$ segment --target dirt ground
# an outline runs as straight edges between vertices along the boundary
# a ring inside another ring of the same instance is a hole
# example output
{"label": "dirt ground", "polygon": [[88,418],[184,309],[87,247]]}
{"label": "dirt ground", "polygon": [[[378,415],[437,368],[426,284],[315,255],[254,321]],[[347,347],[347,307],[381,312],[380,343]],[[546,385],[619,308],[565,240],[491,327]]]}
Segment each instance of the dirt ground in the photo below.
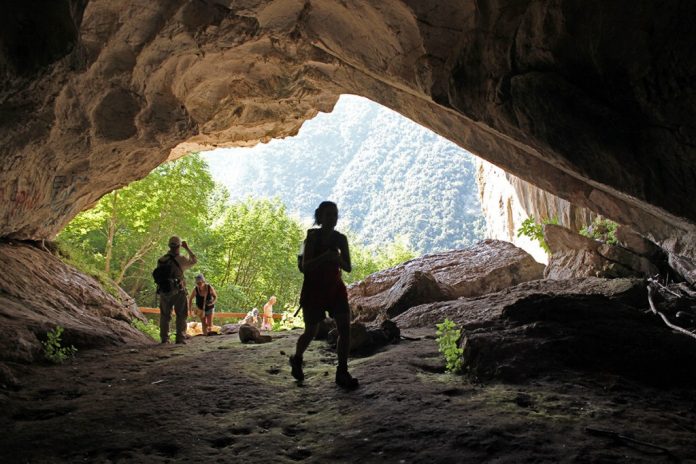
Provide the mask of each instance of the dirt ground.
{"label": "dirt ground", "polygon": [[432,333],[412,331],[404,334],[423,338],[389,346],[372,356],[351,360],[351,372],[361,380],[361,387],[352,393],[339,390],[334,383],[335,356],[322,341],[313,342],[305,358],[307,380],[299,387],[290,377],[287,361],[299,332],[275,333],[273,343],[243,346],[236,335],[192,338],[187,345],[163,345],[125,346],[105,352],[79,352],[75,360],[60,366],[33,366],[20,377],[23,387],[13,391],[0,391],[0,459],[3,463],[84,462],[254,462],[273,463],[310,462],[390,463],[539,462],[696,462],[696,402],[693,391],[655,389],[612,376],[584,375],[567,372],[521,385],[472,383],[465,377],[446,374]]}

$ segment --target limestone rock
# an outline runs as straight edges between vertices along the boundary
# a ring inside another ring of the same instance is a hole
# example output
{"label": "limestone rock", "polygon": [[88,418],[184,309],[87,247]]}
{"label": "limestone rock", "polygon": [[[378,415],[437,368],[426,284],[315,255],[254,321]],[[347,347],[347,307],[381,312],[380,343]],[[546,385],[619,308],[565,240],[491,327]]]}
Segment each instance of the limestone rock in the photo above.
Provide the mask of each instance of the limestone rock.
{"label": "limestone rock", "polygon": [[659,319],[631,306],[596,295],[566,295],[562,296],[538,296],[522,299],[504,309],[498,321],[492,321],[484,330],[466,331],[462,345],[464,349],[464,363],[470,375],[479,379],[495,378],[515,382],[564,369],[600,372],[624,376],[655,385],[696,385],[696,374],[683,367],[696,361],[696,346],[687,338],[674,333],[664,326]]}
{"label": "limestone rock", "polygon": [[591,223],[595,215],[590,210],[573,204],[568,201],[541,189],[515,176],[484,160],[476,158],[476,179],[482,212],[486,220],[486,237],[511,242],[532,255],[536,261],[544,264],[548,262],[548,254],[540,245],[538,241],[524,235],[518,235],[518,230],[527,218],[532,217],[539,223],[548,219],[556,219],[561,225],[573,230],[579,230]]}
{"label": "limestone rock", "polygon": [[643,279],[627,278],[607,279],[591,277],[589,278],[575,278],[563,280],[538,280],[522,283],[499,292],[487,294],[482,296],[428,304],[417,306],[394,318],[394,322],[402,329],[408,328],[427,327],[434,328],[436,324],[447,318],[470,329],[486,326],[487,321],[501,317],[503,308],[515,304],[517,301],[542,295],[550,296],[597,295],[608,300],[636,307],[647,306],[647,290]]}
{"label": "limestone rock", "polygon": [[424,303],[429,298],[431,302],[451,298],[478,295],[496,291],[521,282],[542,278],[544,266],[533,259],[529,254],[509,243],[495,240],[484,240],[471,247],[466,249],[426,255],[386,270],[371,275],[363,280],[348,287],[348,296],[354,318],[363,321],[372,321],[389,310],[394,315],[417,302]]}
{"label": "limestone rock", "polygon": [[444,286],[439,285],[432,275],[426,272],[418,271],[414,271],[403,275],[388,292],[384,304],[384,312],[388,318],[392,318],[413,306],[425,303],[454,299],[453,291],[448,286]]}
{"label": "limestone rock", "polygon": [[250,324],[241,324],[238,330],[239,338],[242,343],[266,343],[272,341],[272,337],[268,335],[262,335],[257,327]]}
{"label": "limestone rock", "polygon": [[544,238],[552,254],[562,253],[561,252],[581,250],[596,251],[602,243],[584,236],[565,227],[552,224],[546,224],[543,226]]}
{"label": "limestone rock", "polygon": [[511,382],[517,382],[549,373],[555,375],[564,370],[579,370],[626,376],[649,384],[666,385],[696,385],[696,373],[683,367],[696,362],[696,346],[691,339],[670,331],[659,318],[648,313],[645,282],[639,279],[619,279],[578,278],[564,281],[541,280],[524,283],[500,292],[479,297],[431,304],[413,308],[394,319],[400,328],[431,327],[448,317],[462,328],[463,360],[467,374],[479,380],[498,379]]}
{"label": "limestone rock", "polygon": [[[400,343],[400,329],[392,320],[385,320],[377,327],[368,327],[364,324],[360,322],[355,322],[351,323],[351,331],[350,352],[355,355],[362,356],[367,356],[371,355],[378,349],[390,344]],[[335,348],[337,343],[338,333],[334,327],[328,334],[326,338],[327,342]]]}
{"label": "limestone rock", "polygon": [[603,243],[583,236],[561,226],[548,224],[544,226],[544,237],[553,254],[545,271],[545,277],[551,279],[566,279],[574,277],[628,277],[632,276],[647,277],[659,273],[658,267],[645,257],[636,254],[622,247]]}
{"label": "limestone rock", "polygon": [[132,299],[120,293],[118,298],[106,292],[98,282],[67,265],[51,254],[32,245],[20,243],[0,243],[0,295],[0,313],[3,336],[0,342],[0,360],[14,362],[32,362],[42,358],[41,341],[46,339],[46,332],[60,326],[64,328],[62,339],[64,346],[74,345],[78,349],[109,346],[125,343],[153,343],[151,339],[130,325],[132,318],[143,318]]}
{"label": "limestone rock", "polygon": [[638,255],[651,259],[663,254],[662,248],[652,242],[631,229],[630,227],[618,225],[616,232],[616,237],[619,245]]}

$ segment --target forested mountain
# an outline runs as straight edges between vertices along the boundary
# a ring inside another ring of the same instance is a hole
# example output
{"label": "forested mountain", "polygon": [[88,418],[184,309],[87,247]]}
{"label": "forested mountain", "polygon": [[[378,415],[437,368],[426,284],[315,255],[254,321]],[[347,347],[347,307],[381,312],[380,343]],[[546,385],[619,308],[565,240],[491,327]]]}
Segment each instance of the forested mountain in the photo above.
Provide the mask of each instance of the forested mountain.
{"label": "forested mountain", "polygon": [[407,240],[412,248],[423,253],[467,246],[483,237],[485,226],[478,198],[474,176],[473,155],[441,137],[394,112],[363,98],[343,95],[331,114],[321,114],[306,123],[296,137],[273,141],[250,148],[216,150],[204,154],[215,180],[228,187],[233,201],[247,197],[279,197],[289,211],[309,220],[316,206],[324,199],[335,201],[339,207],[340,217],[337,229],[353,231],[367,245],[379,246],[400,237]]}

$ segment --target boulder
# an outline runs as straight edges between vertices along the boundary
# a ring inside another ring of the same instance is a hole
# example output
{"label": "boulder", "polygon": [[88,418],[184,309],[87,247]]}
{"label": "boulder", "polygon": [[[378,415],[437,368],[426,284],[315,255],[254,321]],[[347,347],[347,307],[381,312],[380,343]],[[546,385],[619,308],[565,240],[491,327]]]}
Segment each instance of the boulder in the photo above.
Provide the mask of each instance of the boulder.
{"label": "boulder", "polygon": [[611,301],[616,301],[626,305],[638,307],[647,306],[647,291],[644,279],[626,278],[608,279],[591,277],[559,280],[536,280],[520,284],[502,291],[478,297],[466,298],[450,301],[420,305],[412,308],[392,320],[401,328],[434,328],[436,323],[440,323],[446,318],[469,328],[484,326],[490,321],[500,317],[504,308],[514,304],[519,300],[541,295],[561,296],[584,295],[598,295]]}
{"label": "boulder", "polygon": [[645,282],[640,279],[622,279],[577,278],[563,281],[543,280],[525,283],[503,291],[479,297],[419,306],[411,309],[394,319],[400,328],[431,327],[449,317],[463,330],[460,345],[464,349],[463,360],[466,373],[477,380],[499,380],[515,382],[551,373],[555,375],[564,370],[582,370],[624,376],[650,384],[665,385],[696,385],[696,371],[683,368],[696,362],[696,346],[691,339],[670,331],[659,318],[648,313]]}
{"label": "boulder", "polygon": [[383,311],[389,319],[394,317],[411,307],[425,303],[454,299],[454,293],[449,285],[440,285],[430,273],[421,271],[414,271],[403,275],[387,293],[384,303],[384,307]]}
{"label": "boulder", "polygon": [[60,326],[64,329],[61,339],[63,346],[73,345],[78,349],[112,346],[127,343],[153,343],[152,339],[130,325],[134,318],[144,319],[133,300],[115,285],[109,286],[111,293],[105,291],[105,286],[92,277],[83,274],[44,249],[31,243],[7,242],[0,244],[0,305],[0,325],[3,335],[0,339],[0,361],[13,362],[31,362],[43,359],[41,341],[46,340],[46,333]]}
{"label": "boulder", "polygon": [[545,224],[543,227],[544,239],[553,255],[569,251],[583,250],[596,251],[601,244],[601,242],[584,236],[565,227],[554,224]]}
{"label": "boulder", "polygon": [[238,332],[241,343],[266,343],[272,341],[272,337],[268,335],[262,335],[257,327],[249,324],[242,324],[239,328]]}
{"label": "boulder", "polygon": [[317,333],[315,336],[315,340],[326,340],[328,335],[336,326],[335,321],[331,318],[326,318],[319,323]]}
{"label": "boulder", "polygon": [[[400,329],[392,320],[385,320],[377,327],[368,327],[360,322],[355,322],[351,323],[351,330],[350,353],[361,356],[368,356],[374,353],[377,349],[390,344],[398,343],[400,340]],[[335,328],[328,333],[327,342],[335,348],[337,341],[338,333]]]}
{"label": "boulder", "polygon": [[636,232],[628,226],[618,225],[615,235],[619,245],[638,255],[651,259],[658,257],[664,254],[663,250],[659,246]]}
{"label": "boulder", "polygon": [[473,296],[497,291],[519,283],[542,278],[544,265],[536,262],[529,254],[510,243],[496,240],[483,240],[470,248],[426,255],[369,276],[363,280],[348,287],[349,302],[355,319],[361,321],[372,321],[379,318],[388,318],[387,311],[394,315],[403,312],[410,305],[429,302]]}

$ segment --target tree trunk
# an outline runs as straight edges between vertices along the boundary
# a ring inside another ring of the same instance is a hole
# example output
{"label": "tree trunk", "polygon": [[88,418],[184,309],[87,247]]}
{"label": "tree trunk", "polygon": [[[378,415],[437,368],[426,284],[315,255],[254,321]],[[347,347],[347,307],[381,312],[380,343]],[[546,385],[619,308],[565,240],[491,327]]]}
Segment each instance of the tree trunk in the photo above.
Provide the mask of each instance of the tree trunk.
{"label": "tree trunk", "polygon": [[108,223],[107,239],[106,243],[105,258],[105,272],[107,276],[110,276],[111,263],[113,248],[113,243],[116,231],[117,217],[117,205],[118,191],[114,191],[112,194],[111,213]]}

